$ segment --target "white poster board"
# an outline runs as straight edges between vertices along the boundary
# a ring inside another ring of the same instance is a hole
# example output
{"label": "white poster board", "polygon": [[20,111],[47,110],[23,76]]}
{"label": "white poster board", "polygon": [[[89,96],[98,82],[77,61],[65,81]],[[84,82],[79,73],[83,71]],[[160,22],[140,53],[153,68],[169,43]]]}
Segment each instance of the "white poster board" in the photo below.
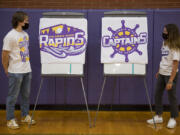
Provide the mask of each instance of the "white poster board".
{"label": "white poster board", "polygon": [[42,18],[40,19],[39,32],[40,51],[42,70],[42,74],[68,74],[66,75],[73,74],[83,74],[83,66],[85,62],[85,55],[87,44],[87,20],[83,18]]}
{"label": "white poster board", "polygon": [[104,65],[104,74],[131,74],[144,75],[146,72],[146,65],[148,62],[148,53],[147,49],[148,39],[147,17],[103,17],[102,20],[102,29],[101,50],[101,61]]}

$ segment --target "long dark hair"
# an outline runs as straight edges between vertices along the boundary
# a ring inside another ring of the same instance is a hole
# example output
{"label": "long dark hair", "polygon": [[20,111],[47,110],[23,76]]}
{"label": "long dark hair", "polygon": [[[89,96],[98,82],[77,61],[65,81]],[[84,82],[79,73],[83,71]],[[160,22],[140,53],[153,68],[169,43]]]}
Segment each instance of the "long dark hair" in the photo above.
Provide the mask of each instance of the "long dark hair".
{"label": "long dark hair", "polygon": [[18,12],[15,12],[12,18],[12,24],[13,28],[17,28],[19,22],[22,22],[26,19],[24,18],[28,16],[25,12],[21,11],[16,11]]}
{"label": "long dark hair", "polygon": [[179,30],[177,26],[178,25],[172,24],[168,24],[164,26],[167,30],[168,34],[168,38],[165,42],[165,46],[166,45],[171,49],[176,50],[180,50],[180,37]]}

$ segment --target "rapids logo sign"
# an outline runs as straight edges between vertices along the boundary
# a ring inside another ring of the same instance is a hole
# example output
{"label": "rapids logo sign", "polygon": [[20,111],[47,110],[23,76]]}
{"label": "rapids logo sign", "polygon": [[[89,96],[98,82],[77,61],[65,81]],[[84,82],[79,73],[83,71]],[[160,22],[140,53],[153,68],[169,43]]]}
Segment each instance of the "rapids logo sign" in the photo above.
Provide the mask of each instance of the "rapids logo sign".
{"label": "rapids logo sign", "polygon": [[86,42],[85,33],[83,30],[64,24],[60,24],[40,29],[40,50],[42,51],[50,54],[57,58],[65,58],[69,56],[72,56],[79,55],[85,51],[86,47]]}

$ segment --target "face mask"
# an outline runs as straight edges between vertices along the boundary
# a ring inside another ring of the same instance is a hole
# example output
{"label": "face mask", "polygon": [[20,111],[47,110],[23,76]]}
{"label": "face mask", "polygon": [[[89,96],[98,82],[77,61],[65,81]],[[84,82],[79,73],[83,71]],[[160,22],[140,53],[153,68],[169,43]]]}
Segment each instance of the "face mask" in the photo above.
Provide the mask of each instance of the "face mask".
{"label": "face mask", "polygon": [[23,30],[27,30],[29,27],[29,23],[25,23],[24,27],[23,25],[22,28]]}
{"label": "face mask", "polygon": [[169,39],[168,38],[168,34],[162,33],[162,38],[165,40]]}

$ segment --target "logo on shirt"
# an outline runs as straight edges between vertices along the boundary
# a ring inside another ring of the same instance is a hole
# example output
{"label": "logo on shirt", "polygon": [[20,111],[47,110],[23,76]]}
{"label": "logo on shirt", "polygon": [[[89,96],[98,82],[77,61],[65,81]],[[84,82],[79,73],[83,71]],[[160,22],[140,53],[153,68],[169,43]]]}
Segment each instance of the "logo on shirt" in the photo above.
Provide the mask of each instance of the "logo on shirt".
{"label": "logo on shirt", "polygon": [[169,54],[169,50],[167,50],[163,47],[161,50],[162,56],[168,56]]}
{"label": "logo on shirt", "polygon": [[20,54],[22,63],[23,62],[29,61],[29,48],[28,50],[29,44],[29,40],[27,36],[23,36],[25,37],[19,39],[18,42],[20,49]]}
{"label": "logo on shirt", "polygon": [[128,55],[133,53],[136,52],[140,55],[141,55],[144,53],[138,50],[138,46],[141,44],[143,44],[147,43],[147,34],[146,32],[142,32],[139,34],[136,33],[136,29],[139,28],[139,24],[136,24],[135,28],[132,29],[125,26],[125,20],[122,20],[121,23],[122,23],[122,27],[116,30],[114,30],[110,27],[108,27],[108,29],[112,34],[112,36],[106,35],[102,37],[102,46],[105,47],[112,47],[112,48],[114,52],[109,56],[112,58],[117,54],[124,55],[125,57],[125,62],[129,62]]}
{"label": "logo on shirt", "polygon": [[85,33],[83,30],[69,26],[65,24],[59,24],[57,25],[45,28],[40,30],[40,50],[50,54],[58,58],[65,58],[69,56],[78,55],[79,55],[85,51],[86,47],[86,42]]}

